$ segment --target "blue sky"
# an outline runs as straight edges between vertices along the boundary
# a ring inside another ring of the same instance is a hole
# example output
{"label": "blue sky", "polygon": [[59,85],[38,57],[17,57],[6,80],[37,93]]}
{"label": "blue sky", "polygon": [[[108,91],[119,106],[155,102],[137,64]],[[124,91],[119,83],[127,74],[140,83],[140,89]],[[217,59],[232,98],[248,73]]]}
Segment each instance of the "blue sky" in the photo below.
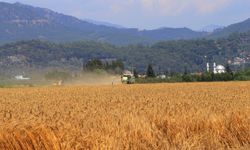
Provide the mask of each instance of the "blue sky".
{"label": "blue sky", "polygon": [[242,21],[250,17],[250,0],[1,0],[1,1],[13,3],[17,1],[22,3],[51,9],[58,12],[74,16],[83,19],[90,19],[118,24],[127,27],[136,27],[142,29],[152,29],[162,27],[188,27],[196,30],[201,28],[204,26],[213,24],[225,26],[234,23]]}

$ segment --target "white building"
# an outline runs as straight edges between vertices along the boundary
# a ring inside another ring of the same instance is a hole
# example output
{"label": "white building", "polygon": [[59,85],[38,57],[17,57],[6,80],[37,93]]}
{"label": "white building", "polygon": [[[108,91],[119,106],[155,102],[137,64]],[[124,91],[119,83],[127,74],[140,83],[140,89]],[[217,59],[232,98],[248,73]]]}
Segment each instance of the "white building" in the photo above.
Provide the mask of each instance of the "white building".
{"label": "white building", "polygon": [[166,79],[167,78],[166,75],[158,75],[157,78],[160,79]]}
{"label": "white building", "polygon": [[30,80],[30,78],[25,77],[22,75],[19,75],[15,76],[15,79],[18,80]]}
{"label": "white building", "polygon": [[217,74],[226,73],[226,70],[224,66],[222,65],[216,65],[216,63],[214,63],[214,71],[213,69],[214,74]]}
{"label": "white building", "polygon": [[[212,69],[214,70],[211,70],[214,74],[219,74],[226,73],[226,68],[222,65],[216,65],[215,61],[213,64],[213,68]],[[210,72],[210,64],[208,62],[206,66],[207,68],[207,72]]]}

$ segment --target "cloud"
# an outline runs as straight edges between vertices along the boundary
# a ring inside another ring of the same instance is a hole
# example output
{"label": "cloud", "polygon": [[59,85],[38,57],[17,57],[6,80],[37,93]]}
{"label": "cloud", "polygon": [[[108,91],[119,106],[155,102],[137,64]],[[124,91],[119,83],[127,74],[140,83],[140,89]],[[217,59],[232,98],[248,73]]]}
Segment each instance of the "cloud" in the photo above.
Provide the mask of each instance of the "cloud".
{"label": "cloud", "polygon": [[194,11],[198,13],[212,13],[224,7],[233,1],[231,0],[138,0],[140,1],[142,6],[145,10],[145,11],[149,11],[157,13],[164,15],[176,15],[184,13],[187,11]]}
{"label": "cloud", "polygon": [[185,1],[181,2],[177,0],[178,1],[166,0],[141,0],[142,7],[143,7],[145,11],[148,11],[160,14],[167,15],[174,15],[179,13],[182,12],[185,7],[186,3]]}
{"label": "cloud", "polygon": [[[223,8],[232,2],[234,0],[91,0],[93,1],[87,3],[93,3],[96,5],[101,5],[106,7],[102,8],[109,12],[114,13],[125,13],[135,9],[142,12],[150,15],[173,16],[181,15],[186,13],[187,12],[195,12],[201,14],[213,13],[214,12],[219,10]],[[85,0],[77,0],[80,1],[87,1]]]}
{"label": "cloud", "polygon": [[[106,12],[117,13],[122,13],[130,11],[131,9],[135,10],[139,10],[145,13],[156,15],[173,16],[184,14],[187,12],[194,12],[206,14],[207,13],[212,13],[218,10],[219,10],[232,2],[234,0],[90,0],[92,1],[86,0],[74,0],[74,2],[71,1],[73,0],[60,0],[61,5],[70,7],[71,4],[76,6],[77,8],[80,7],[89,7],[94,8],[96,7],[101,9],[97,11],[103,12],[106,11]],[[5,0],[3,1],[15,2],[13,1],[18,1],[26,3],[36,4],[44,4],[42,5],[51,4],[56,4],[60,1],[58,0],[36,0],[38,1],[30,0]]]}
{"label": "cloud", "polygon": [[232,2],[232,0],[218,0],[214,1],[214,2],[210,0],[211,1],[207,0],[197,0],[197,2],[196,7],[198,11],[204,13],[208,13],[213,12],[219,9],[224,7]]}

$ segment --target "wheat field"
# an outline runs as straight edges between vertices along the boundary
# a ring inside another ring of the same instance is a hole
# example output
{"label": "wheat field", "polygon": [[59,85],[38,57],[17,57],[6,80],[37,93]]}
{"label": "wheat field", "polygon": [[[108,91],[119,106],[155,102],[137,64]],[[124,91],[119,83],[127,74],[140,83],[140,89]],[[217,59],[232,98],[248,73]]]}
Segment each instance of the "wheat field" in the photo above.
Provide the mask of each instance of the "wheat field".
{"label": "wheat field", "polygon": [[61,149],[65,150],[76,149],[250,149],[250,82],[231,82],[227,83],[202,83],[160,84],[134,85],[117,85],[113,86],[109,85],[50,87],[0,89],[0,149],[25,149],[29,150],[34,149]]}

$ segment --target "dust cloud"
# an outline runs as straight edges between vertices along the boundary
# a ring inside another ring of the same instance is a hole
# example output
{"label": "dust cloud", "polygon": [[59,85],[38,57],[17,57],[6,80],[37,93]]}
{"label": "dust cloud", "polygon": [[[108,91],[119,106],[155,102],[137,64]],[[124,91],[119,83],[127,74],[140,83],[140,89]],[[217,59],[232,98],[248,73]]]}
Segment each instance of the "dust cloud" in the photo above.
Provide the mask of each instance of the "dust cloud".
{"label": "dust cloud", "polygon": [[83,74],[80,77],[74,78],[70,80],[64,82],[63,85],[116,85],[121,84],[121,77],[119,75],[103,74],[87,73]]}

